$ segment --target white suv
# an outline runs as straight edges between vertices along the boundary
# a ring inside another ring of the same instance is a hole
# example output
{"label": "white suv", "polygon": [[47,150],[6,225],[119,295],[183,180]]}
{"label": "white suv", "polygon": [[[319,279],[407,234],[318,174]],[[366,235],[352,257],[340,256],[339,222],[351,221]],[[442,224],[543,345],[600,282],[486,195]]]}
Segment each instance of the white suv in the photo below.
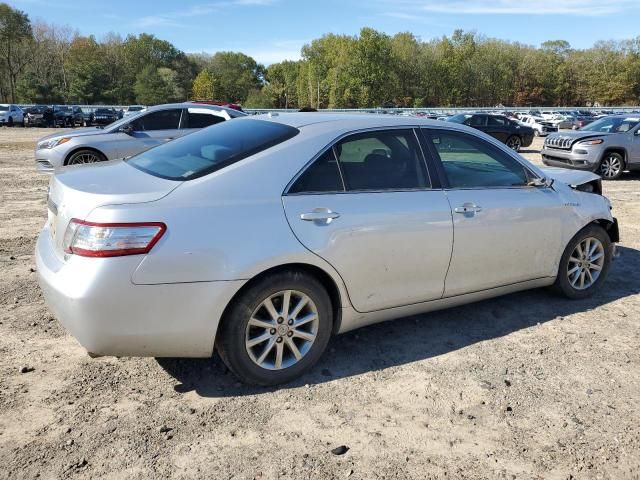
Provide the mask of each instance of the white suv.
{"label": "white suv", "polygon": [[23,124],[24,120],[24,114],[21,108],[14,104],[0,104],[0,124],[11,126],[18,124]]}

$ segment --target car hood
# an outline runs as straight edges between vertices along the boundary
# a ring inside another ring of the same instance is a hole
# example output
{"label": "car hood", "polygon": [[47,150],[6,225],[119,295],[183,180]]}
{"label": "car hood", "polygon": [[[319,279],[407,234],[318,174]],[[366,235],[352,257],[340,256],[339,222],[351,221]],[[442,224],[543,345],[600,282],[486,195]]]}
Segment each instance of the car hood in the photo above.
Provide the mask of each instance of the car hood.
{"label": "car hood", "polygon": [[568,169],[553,167],[538,167],[546,177],[554,179],[556,181],[572,186],[576,186],[591,182],[600,178],[597,174],[586,171]]}
{"label": "car hood", "polygon": [[40,138],[38,142],[55,138],[70,137],[70,138],[91,135],[99,135],[109,133],[105,130],[100,128],[94,127],[75,129],[72,131],[68,131],[60,133],[56,133]]}

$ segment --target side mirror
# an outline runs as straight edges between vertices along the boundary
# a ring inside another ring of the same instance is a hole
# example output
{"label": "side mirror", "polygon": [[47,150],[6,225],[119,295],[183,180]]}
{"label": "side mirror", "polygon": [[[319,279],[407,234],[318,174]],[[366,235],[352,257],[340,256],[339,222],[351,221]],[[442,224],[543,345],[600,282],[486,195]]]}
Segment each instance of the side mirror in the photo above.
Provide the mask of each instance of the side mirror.
{"label": "side mirror", "polygon": [[531,179],[528,184],[529,186],[538,187],[543,187],[547,188],[551,187],[553,183],[553,179],[551,178],[541,178],[538,177]]}
{"label": "side mirror", "polygon": [[134,131],[134,129],[132,125],[130,124],[128,124],[121,127],[120,127],[119,131],[128,135],[132,135]]}

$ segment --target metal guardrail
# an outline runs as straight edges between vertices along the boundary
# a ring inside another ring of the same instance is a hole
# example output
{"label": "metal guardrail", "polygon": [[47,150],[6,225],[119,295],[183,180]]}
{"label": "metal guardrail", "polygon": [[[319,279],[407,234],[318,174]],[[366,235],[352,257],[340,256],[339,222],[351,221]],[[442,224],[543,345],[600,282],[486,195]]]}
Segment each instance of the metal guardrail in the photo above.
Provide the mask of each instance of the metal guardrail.
{"label": "metal guardrail", "polygon": [[[370,108],[320,109],[319,111],[325,112],[346,113],[355,113],[359,112],[368,113],[411,113],[426,112],[438,114],[447,114],[467,112],[483,112],[506,111],[517,112],[534,110],[560,112],[581,110],[579,111],[601,111],[603,110],[624,113],[635,111],[640,113],[640,105],[638,106],[612,107],[581,107],[577,106],[555,107],[536,106],[518,107],[509,106],[489,107],[434,107],[412,108],[390,108],[374,107]],[[297,112],[299,109],[259,108],[244,108],[244,111],[249,113],[288,112]],[[78,106],[83,109],[112,108],[119,110],[121,109],[126,110],[130,105],[89,105],[69,104],[69,106]],[[35,104],[17,104],[22,108],[29,108]]]}

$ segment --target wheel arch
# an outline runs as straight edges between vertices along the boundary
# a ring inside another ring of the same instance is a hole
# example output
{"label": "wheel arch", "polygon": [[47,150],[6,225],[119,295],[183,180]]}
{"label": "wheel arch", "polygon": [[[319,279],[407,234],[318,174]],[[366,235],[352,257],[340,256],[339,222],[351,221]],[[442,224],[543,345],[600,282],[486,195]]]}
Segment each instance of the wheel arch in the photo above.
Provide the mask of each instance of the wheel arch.
{"label": "wheel arch", "polygon": [[[341,313],[342,297],[339,286],[331,275],[318,266],[307,263],[287,263],[266,269],[255,275],[243,285],[232,297],[227,304],[221,316],[220,325],[224,322],[229,310],[239,296],[261,279],[268,275],[276,273],[296,271],[305,273],[312,276],[320,282],[326,290],[329,296],[332,305],[333,317],[332,333],[337,333],[341,325]],[[219,324],[218,330],[221,328]]]}
{"label": "wheel arch", "polygon": [[607,154],[612,153],[616,153],[620,154],[623,158],[623,169],[627,169],[627,163],[628,156],[627,151],[624,147],[610,146],[612,147],[608,147],[604,150],[600,160],[601,161],[604,159]]}
{"label": "wheel arch", "polygon": [[66,154],[63,164],[64,166],[68,165],[68,162],[71,157],[72,156],[76,153],[81,150],[87,150],[95,152],[101,155],[106,159],[108,160],[108,157],[100,150],[94,147],[86,146],[79,146],[75,147]]}
{"label": "wheel arch", "polygon": [[609,237],[612,243],[616,243],[619,242],[619,231],[617,222],[614,222],[608,219],[596,219],[589,223],[584,228],[590,225],[596,225],[601,227],[605,230]]}

